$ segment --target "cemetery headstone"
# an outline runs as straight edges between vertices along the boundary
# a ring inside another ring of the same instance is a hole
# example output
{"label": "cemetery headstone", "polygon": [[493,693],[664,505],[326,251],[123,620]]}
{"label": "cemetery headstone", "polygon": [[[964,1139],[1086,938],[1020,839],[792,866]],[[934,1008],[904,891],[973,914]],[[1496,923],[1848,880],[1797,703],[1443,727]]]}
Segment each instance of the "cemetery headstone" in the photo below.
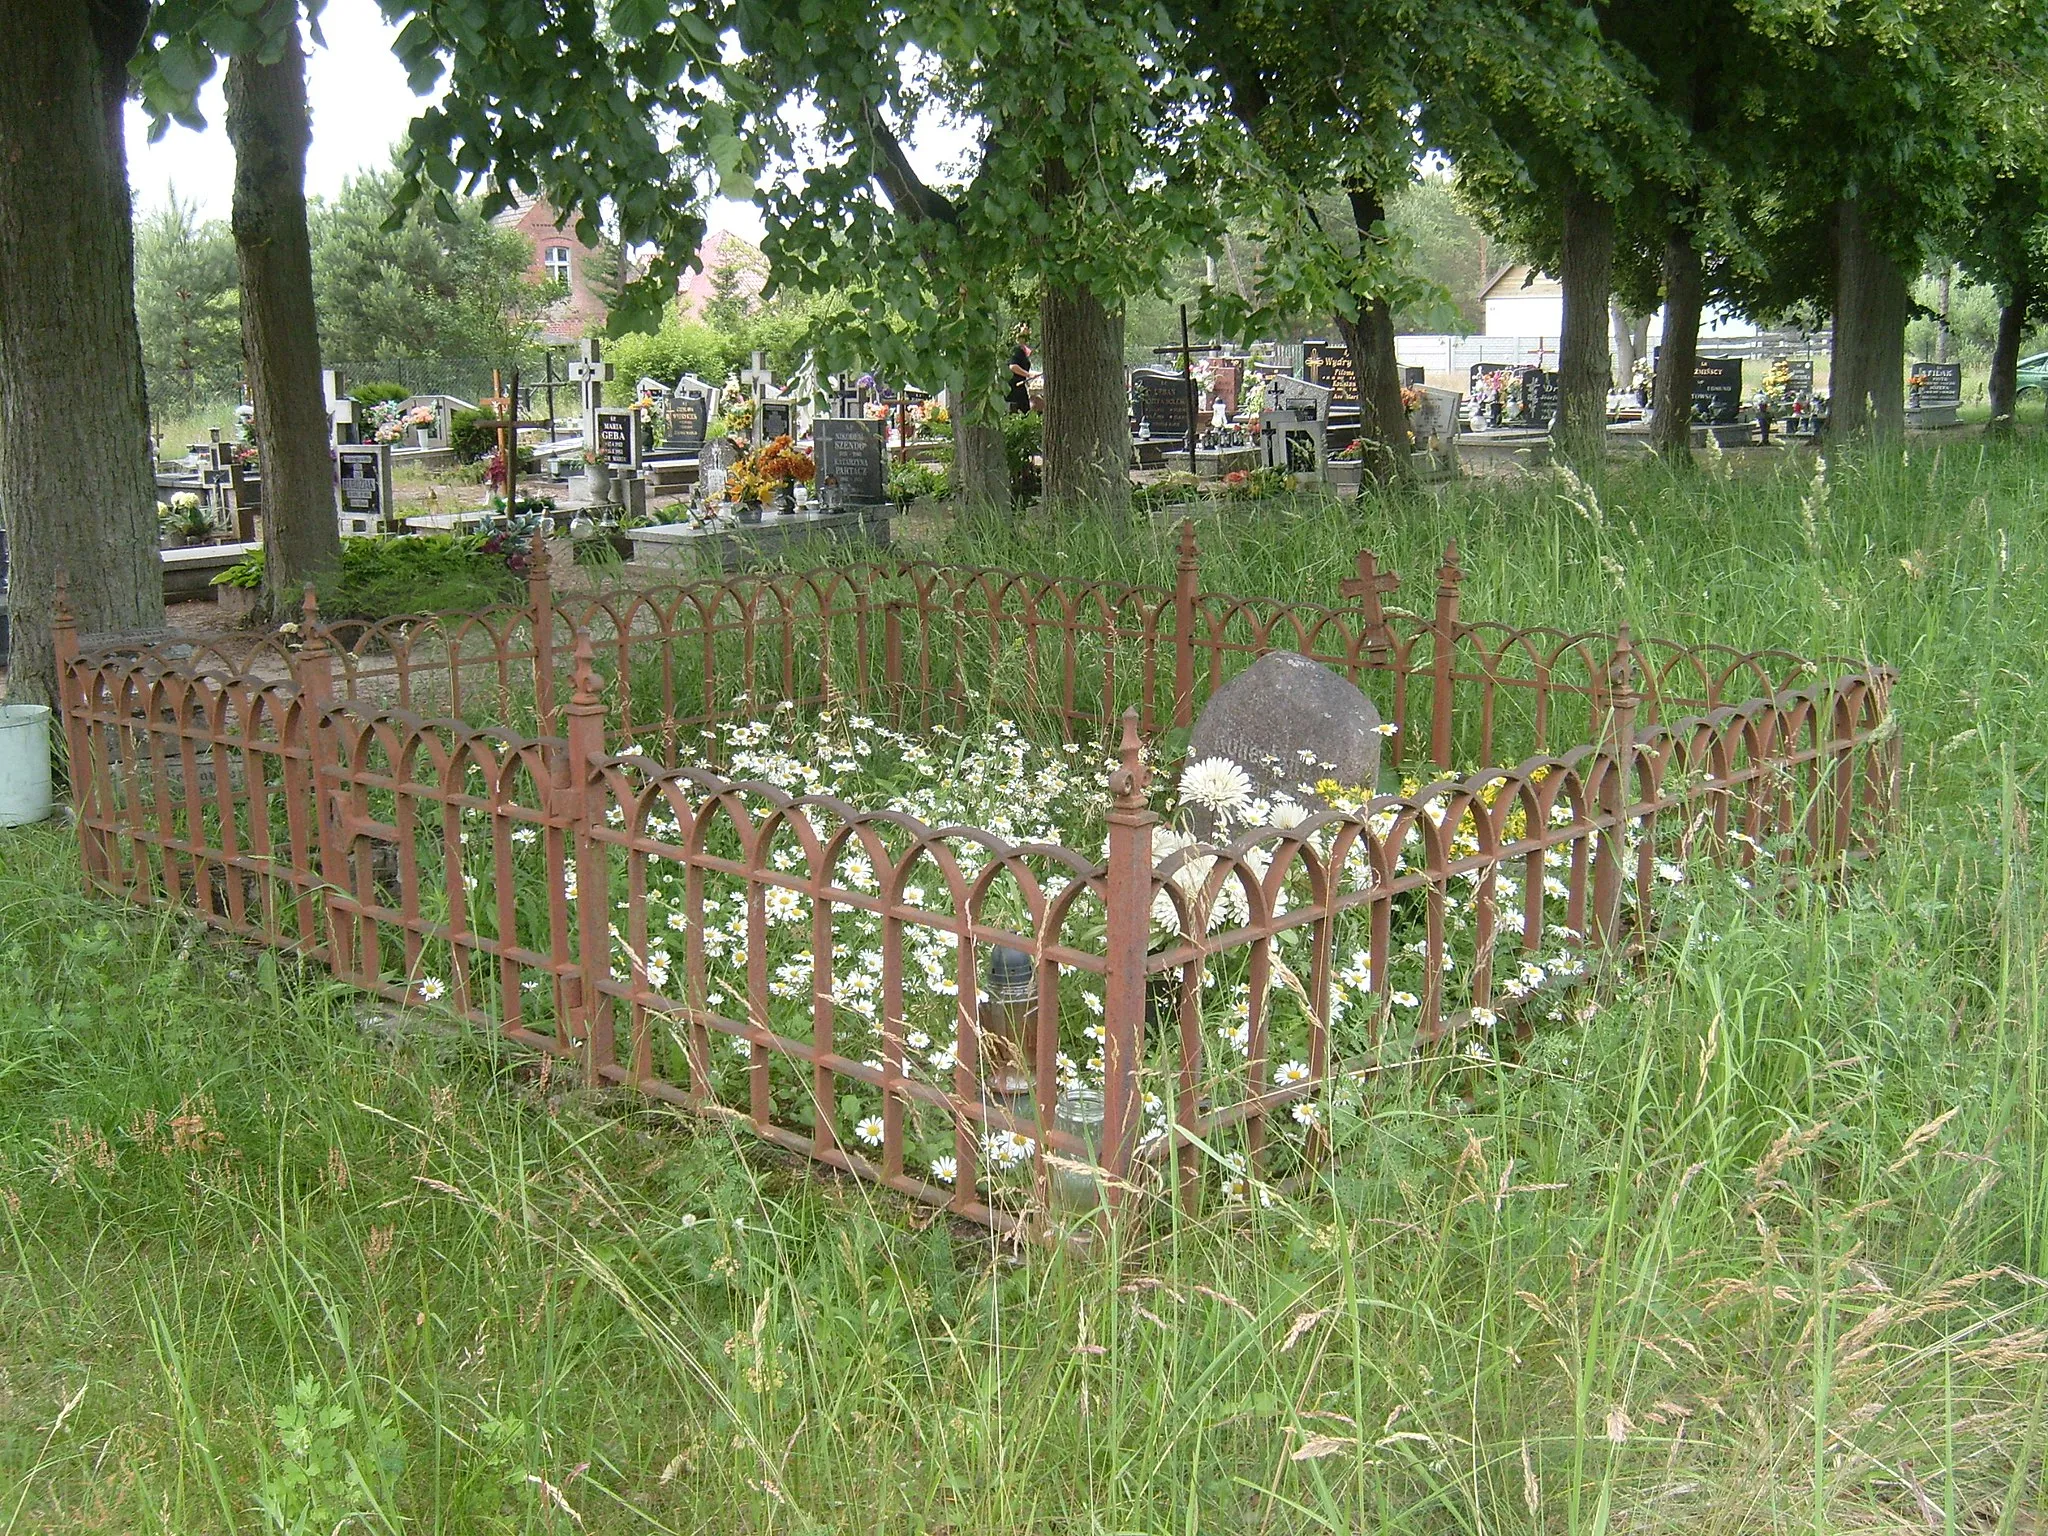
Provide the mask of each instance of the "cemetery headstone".
{"label": "cemetery headstone", "polygon": [[1179,374],[1153,369],[1133,370],[1131,385],[1134,408],[1139,421],[1149,426],[1152,439],[1183,440],[1190,428],[1187,381]]}
{"label": "cemetery headstone", "polygon": [[1457,441],[1462,417],[1463,397],[1454,391],[1421,386],[1422,398],[1409,415],[1409,427],[1413,439],[1412,450],[1417,472],[1431,479],[1447,478],[1458,472]]}
{"label": "cemetery headstone", "polygon": [[885,500],[885,460],[881,424],[860,419],[818,418],[812,426],[817,455],[819,491],[826,507],[877,504]]}
{"label": "cemetery headstone", "polygon": [[1527,402],[1528,425],[1537,429],[1547,429],[1557,415],[1560,387],[1559,375],[1553,371],[1538,368],[1528,370],[1524,385]]}
{"label": "cemetery headstone", "polygon": [[1812,396],[1814,385],[1814,362],[1810,359],[1785,360],[1783,365],[1787,374],[1786,389],[1788,394],[1794,396]]}
{"label": "cemetery headstone", "polygon": [[701,451],[708,424],[708,401],[701,395],[678,392],[670,394],[664,422],[663,448],[693,454]]}
{"label": "cemetery headstone", "polygon": [[1318,473],[1326,456],[1331,391],[1308,380],[1275,375],[1267,380],[1268,407],[1260,419],[1265,467],[1281,469],[1294,474]]}
{"label": "cemetery headstone", "polygon": [[347,444],[336,447],[338,512],[343,535],[372,536],[392,531],[393,492],[390,447],[386,444]]}
{"label": "cemetery headstone", "polygon": [[[1325,779],[1368,795],[1377,790],[1382,742],[1378,710],[1354,684],[1330,668],[1290,650],[1268,653],[1212,694],[1193,727],[1186,760],[1191,765],[1216,756],[1238,764],[1251,779],[1255,796],[1288,800],[1312,808],[1319,802],[1312,786]],[[1214,837],[1220,829],[1215,815],[1199,804],[1186,805],[1188,828],[1199,837]]]}
{"label": "cemetery headstone", "polygon": [[1234,420],[1238,413],[1242,396],[1244,365],[1241,359],[1228,357],[1218,359],[1213,366],[1214,391],[1216,398],[1223,402],[1228,416]]}
{"label": "cemetery headstone", "polygon": [[1699,357],[1696,363],[1692,394],[1693,419],[1697,424],[1726,425],[1737,422],[1742,406],[1742,364],[1740,359]]}
{"label": "cemetery headstone", "polygon": [[1912,365],[1911,373],[1925,380],[1918,388],[1918,403],[1921,408],[1954,407],[1961,403],[1962,381],[1962,365],[1957,363],[1920,362]]}
{"label": "cemetery headstone", "polygon": [[1404,365],[1401,369],[1403,387],[1419,387],[1425,385],[1426,371],[1422,366],[1414,365]]}
{"label": "cemetery headstone", "polygon": [[757,420],[759,428],[758,441],[769,442],[780,436],[791,436],[794,430],[793,403],[785,400],[763,400],[758,407]]}
{"label": "cemetery headstone", "polygon": [[1307,379],[1330,390],[1332,404],[1338,406],[1358,406],[1360,397],[1357,378],[1349,348],[1341,344],[1312,341],[1304,343],[1302,370]]}
{"label": "cemetery headstone", "polygon": [[637,415],[633,410],[621,408],[600,408],[595,412],[597,449],[602,462],[614,469],[636,469],[641,461]]}

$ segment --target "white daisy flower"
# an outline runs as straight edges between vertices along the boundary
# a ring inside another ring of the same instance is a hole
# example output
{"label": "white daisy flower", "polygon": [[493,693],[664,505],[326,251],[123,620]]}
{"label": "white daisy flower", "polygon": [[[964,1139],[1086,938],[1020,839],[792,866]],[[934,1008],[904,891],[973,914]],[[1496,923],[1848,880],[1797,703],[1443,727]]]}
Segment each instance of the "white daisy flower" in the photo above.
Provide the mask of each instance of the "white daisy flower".
{"label": "white daisy flower", "polygon": [[1406,1008],[1414,1008],[1419,1006],[1420,998],[1411,992],[1403,990],[1397,990],[1391,993],[1391,1001],[1398,1006]]}
{"label": "white daisy flower", "polygon": [[1274,1070],[1274,1081],[1280,1085],[1288,1085],[1307,1081],[1311,1075],[1308,1064],[1299,1060],[1292,1060]]}
{"label": "white daisy flower", "polygon": [[933,1159],[929,1165],[932,1177],[941,1183],[952,1184],[957,1180],[958,1166],[956,1157],[948,1155]]}
{"label": "white daisy flower", "polygon": [[429,976],[420,978],[415,985],[415,991],[420,1000],[429,1003],[440,1000],[446,993],[446,985],[440,978]]}
{"label": "white daisy flower", "polygon": [[1382,722],[1375,727],[1376,732],[1384,737],[1391,737],[1398,734],[1401,726],[1392,722]]}
{"label": "white daisy flower", "polygon": [[884,1139],[885,1128],[883,1119],[878,1116],[868,1116],[859,1120],[854,1127],[854,1134],[857,1139],[869,1147],[880,1147]]}

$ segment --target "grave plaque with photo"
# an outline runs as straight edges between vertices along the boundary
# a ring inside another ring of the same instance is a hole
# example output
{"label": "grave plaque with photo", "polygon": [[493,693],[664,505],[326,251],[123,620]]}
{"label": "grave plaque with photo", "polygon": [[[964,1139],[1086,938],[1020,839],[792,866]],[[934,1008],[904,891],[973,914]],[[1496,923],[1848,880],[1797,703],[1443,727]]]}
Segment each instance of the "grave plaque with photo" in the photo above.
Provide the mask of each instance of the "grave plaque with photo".
{"label": "grave plaque with photo", "polygon": [[1331,404],[1337,406],[1356,406],[1359,402],[1358,382],[1349,349],[1341,344],[1322,342],[1304,343],[1302,371],[1307,380],[1331,390]]}
{"label": "grave plaque with photo", "polygon": [[1786,372],[1785,390],[1789,396],[1812,396],[1814,384],[1814,362],[1810,359],[1784,360],[1783,366]]}
{"label": "grave plaque with photo", "polygon": [[705,438],[708,422],[707,401],[703,396],[691,394],[672,394],[668,402],[664,426],[663,447],[668,450],[694,454],[700,452]]}
{"label": "grave plaque with photo", "polygon": [[639,463],[638,425],[635,411],[627,409],[600,408],[596,413],[597,447],[602,462],[613,468],[637,468]]}
{"label": "grave plaque with photo", "polygon": [[342,532],[353,535],[374,535],[388,531],[392,494],[390,447],[385,444],[340,445],[335,448],[339,510]]}
{"label": "grave plaque with photo", "polygon": [[1742,406],[1742,363],[1740,359],[1699,357],[1696,363],[1692,394],[1693,422],[1709,425],[1728,425],[1737,422]]}
{"label": "grave plaque with photo", "polygon": [[885,463],[881,423],[858,419],[820,417],[812,426],[817,454],[819,492],[828,506],[877,505],[885,500]]}
{"label": "grave plaque with photo", "polygon": [[1179,374],[1150,369],[1137,369],[1131,376],[1131,388],[1135,413],[1138,422],[1149,425],[1151,438],[1184,439],[1190,427],[1187,381]]}
{"label": "grave plaque with photo", "polygon": [[1911,366],[1911,373],[1924,379],[1918,390],[1918,405],[1922,408],[1954,407],[1961,403],[1962,365],[1958,363],[1921,362]]}
{"label": "grave plaque with photo", "polygon": [[779,437],[793,435],[793,407],[791,402],[764,400],[759,408],[760,430],[760,440],[765,443]]}

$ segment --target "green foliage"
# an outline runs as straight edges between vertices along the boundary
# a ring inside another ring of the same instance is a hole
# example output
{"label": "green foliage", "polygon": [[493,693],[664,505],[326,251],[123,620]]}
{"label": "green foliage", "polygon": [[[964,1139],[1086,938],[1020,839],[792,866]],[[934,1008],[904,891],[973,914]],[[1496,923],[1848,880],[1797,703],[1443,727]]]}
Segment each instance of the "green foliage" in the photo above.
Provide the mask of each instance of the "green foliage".
{"label": "green foliage", "polygon": [[259,546],[246,554],[238,561],[212,578],[211,585],[240,590],[260,591],[263,585],[265,563],[263,547]]}
{"label": "green foliage", "polygon": [[358,406],[366,409],[377,405],[407,399],[412,392],[396,382],[381,380],[355,385],[349,391]]}
{"label": "green foliage", "polygon": [[891,465],[887,475],[885,485],[887,497],[901,505],[922,497],[940,498],[950,494],[950,476],[944,468],[913,461]]}
{"label": "green foliage", "polygon": [[705,324],[681,321],[671,309],[657,332],[621,334],[608,344],[607,356],[615,366],[615,376],[606,389],[608,403],[624,406],[634,401],[638,380],[645,375],[671,386],[685,373],[692,373],[721,386],[747,355],[740,337],[716,331]]}
{"label": "green foliage", "polygon": [[1002,431],[1013,500],[1021,504],[1036,499],[1042,490],[1042,474],[1038,459],[1043,451],[1043,417],[1037,411],[1004,413],[999,419]]}
{"label": "green foliage", "polygon": [[532,343],[548,293],[525,276],[532,259],[531,243],[520,232],[492,227],[476,198],[451,201],[452,219],[441,220],[414,206],[393,224],[400,174],[388,169],[351,178],[335,201],[314,203],[309,218],[323,355],[347,359],[423,356],[486,358],[511,363]]}
{"label": "green foliage", "polygon": [[135,233],[135,303],[149,397],[153,411],[160,419],[168,410],[191,414],[201,401],[238,396],[242,365],[236,257],[231,233],[221,220],[201,221],[192,204],[181,202],[173,192],[166,205],[139,221]]}
{"label": "green foliage", "polygon": [[[323,619],[373,621],[393,616],[450,611],[471,611],[523,597],[525,587],[502,554],[487,548],[483,536],[404,535],[395,537],[343,539],[341,570],[321,580],[316,589]],[[213,585],[260,591],[265,571],[264,550],[257,548],[214,578]]]}
{"label": "green foliage", "polygon": [[497,429],[484,424],[497,419],[492,411],[484,408],[461,408],[450,413],[450,446],[464,462],[477,462],[491,454],[497,446]]}

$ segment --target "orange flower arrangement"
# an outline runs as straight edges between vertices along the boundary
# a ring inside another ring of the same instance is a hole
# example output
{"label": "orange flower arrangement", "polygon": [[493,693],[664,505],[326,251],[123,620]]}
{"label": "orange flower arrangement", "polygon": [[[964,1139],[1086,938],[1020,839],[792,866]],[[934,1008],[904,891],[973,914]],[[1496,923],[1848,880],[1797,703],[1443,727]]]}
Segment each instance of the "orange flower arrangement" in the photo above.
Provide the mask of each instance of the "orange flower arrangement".
{"label": "orange flower arrangement", "polygon": [[762,478],[775,482],[809,483],[817,473],[815,459],[796,447],[791,437],[785,434],[764,445],[760,453],[758,471]]}

